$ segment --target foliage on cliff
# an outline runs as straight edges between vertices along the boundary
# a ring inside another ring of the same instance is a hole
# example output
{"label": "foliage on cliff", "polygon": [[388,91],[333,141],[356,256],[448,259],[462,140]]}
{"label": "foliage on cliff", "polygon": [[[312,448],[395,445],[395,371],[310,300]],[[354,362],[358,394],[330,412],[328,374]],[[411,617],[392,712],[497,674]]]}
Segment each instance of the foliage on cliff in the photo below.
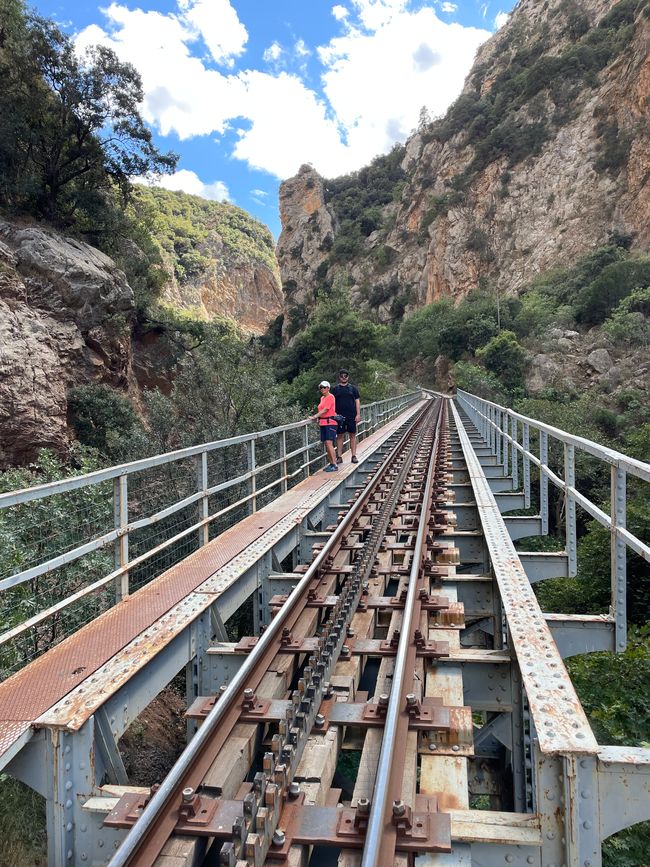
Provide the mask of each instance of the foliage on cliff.
{"label": "foliage on cliff", "polygon": [[204,272],[213,261],[215,245],[220,247],[227,263],[262,263],[273,271],[277,270],[273,238],[268,228],[243,210],[229,203],[207,200],[200,197],[137,184],[133,190],[133,210],[139,219],[146,220],[154,237],[172,264],[176,277],[181,283]]}

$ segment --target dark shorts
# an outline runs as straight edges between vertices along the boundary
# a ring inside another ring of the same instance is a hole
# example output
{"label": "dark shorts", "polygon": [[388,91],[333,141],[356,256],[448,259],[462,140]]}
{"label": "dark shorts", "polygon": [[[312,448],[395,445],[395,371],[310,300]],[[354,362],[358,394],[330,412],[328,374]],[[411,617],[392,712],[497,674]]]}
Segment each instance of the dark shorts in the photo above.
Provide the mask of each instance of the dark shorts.
{"label": "dark shorts", "polygon": [[338,434],[353,433],[353,434],[357,432],[357,427],[355,419],[355,415],[350,417],[344,417],[344,419],[338,423]]}
{"label": "dark shorts", "polygon": [[337,427],[328,425],[326,426],[320,426],[320,441],[323,442],[329,441],[334,442],[336,439],[337,431]]}

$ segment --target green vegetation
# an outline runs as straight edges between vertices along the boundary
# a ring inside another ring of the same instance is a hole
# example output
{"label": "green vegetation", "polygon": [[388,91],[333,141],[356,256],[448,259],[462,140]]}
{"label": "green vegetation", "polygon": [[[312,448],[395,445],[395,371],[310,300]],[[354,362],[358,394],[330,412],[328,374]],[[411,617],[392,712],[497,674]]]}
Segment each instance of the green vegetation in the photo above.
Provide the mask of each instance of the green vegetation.
{"label": "green vegetation", "polygon": [[133,210],[139,219],[149,219],[152,233],[173,264],[176,277],[181,283],[204,272],[213,260],[207,253],[218,246],[221,255],[233,263],[263,263],[273,271],[277,270],[272,236],[268,228],[241,209],[228,203],[216,202],[179,192],[173,192],[158,188],[138,185],[133,190]]}
{"label": "green vegetation", "polygon": [[0,77],[3,83],[0,93],[0,194],[11,210],[36,214],[64,227],[74,225],[77,219],[92,219],[114,207],[117,196],[128,197],[131,176],[174,170],[176,155],[159,153],[152,143],[152,134],[141,119],[138,107],[144,96],[136,68],[121,62],[112,50],[102,45],[90,49],[82,61],[77,57],[72,41],[52,23],[26,10],[21,0],[2,0],[0,8],[3,25],[0,47]]}
{"label": "green vegetation", "polygon": [[396,145],[389,154],[376,157],[370,165],[352,174],[326,181],[324,186],[325,200],[339,220],[340,228],[333,242],[329,258],[331,262],[348,262],[360,251],[363,239],[382,226],[382,206],[394,201],[401,193],[406,177],[400,165],[405,153],[404,146]]}

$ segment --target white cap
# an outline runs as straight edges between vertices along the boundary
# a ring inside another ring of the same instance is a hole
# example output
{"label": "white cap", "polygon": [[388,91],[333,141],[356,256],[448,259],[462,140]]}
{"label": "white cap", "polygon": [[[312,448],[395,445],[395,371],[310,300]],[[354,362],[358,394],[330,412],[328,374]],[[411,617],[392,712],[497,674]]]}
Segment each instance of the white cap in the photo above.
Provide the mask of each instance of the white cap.
{"label": "white cap", "polygon": [[319,383],[319,388],[321,387],[325,387],[330,388],[330,382],[326,380],[324,380]]}

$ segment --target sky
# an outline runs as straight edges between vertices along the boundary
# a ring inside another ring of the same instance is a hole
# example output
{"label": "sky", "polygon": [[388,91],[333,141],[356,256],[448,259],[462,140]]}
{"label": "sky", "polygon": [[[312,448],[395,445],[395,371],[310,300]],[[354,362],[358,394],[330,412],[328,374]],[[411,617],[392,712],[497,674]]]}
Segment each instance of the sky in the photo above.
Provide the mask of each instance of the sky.
{"label": "sky", "polygon": [[262,0],[118,0],[97,6],[93,0],[32,0],[39,13],[56,21],[75,41],[80,53],[92,44],[106,44],[141,73],[145,96],[140,112],[154,132],[154,141],[161,151],[173,150],[180,157],[175,174],[154,181],[162,186],[236,204],[267,224],[277,239],[279,233],[278,190],[281,180],[293,176],[303,163],[311,163],[322,176],[333,177],[355,171],[406,138],[416,126],[423,105],[433,119],[442,114],[459,93],[478,46],[506,22],[514,0]]}

